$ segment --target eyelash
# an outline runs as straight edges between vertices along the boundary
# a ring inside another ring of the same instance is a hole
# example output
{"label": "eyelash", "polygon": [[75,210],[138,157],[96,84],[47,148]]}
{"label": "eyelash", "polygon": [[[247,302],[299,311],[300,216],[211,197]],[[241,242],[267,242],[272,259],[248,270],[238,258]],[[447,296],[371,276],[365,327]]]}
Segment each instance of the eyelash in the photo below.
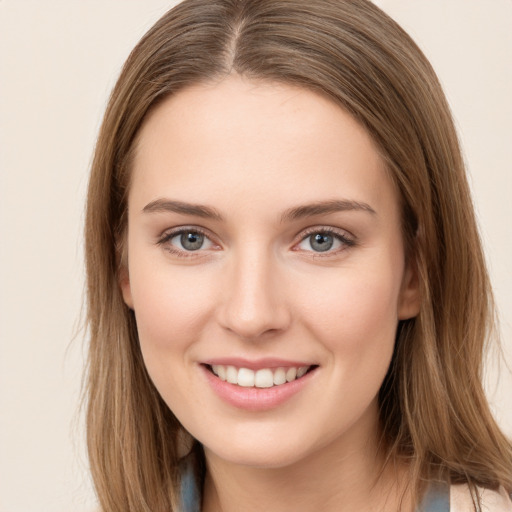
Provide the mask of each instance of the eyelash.
{"label": "eyelash", "polygon": [[306,251],[313,253],[315,258],[321,258],[336,255],[356,245],[356,239],[348,235],[346,231],[339,230],[331,227],[314,226],[305,230],[300,236],[300,240],[294,246],[294,247],[308,239],[311,235],[315,234],[330,235],[341,243],[341,247],[334,250],[328,250],[324,252],[316,251]]}
{"label": "eyelash", "polygon": [[[340,253],[356,245],[356,240],[349,236],[348,237],[346,232],[329,227],[316,226],[307,229],[301,233],[300,238],[294,245],[292,250],[298,251],[300,249],[295,249],[299,244],[307,240],[311,235],[315,234],[330,235],[341,243],[343,247],[333,250],[326,250],[325,253],[318,251],[305,251],[313,253],[315,258],[329,257]],[[188,233],[194,233],[202,235],[213,244],[216,245],[210,234],[201,228],[194,226],[183,226],[164,233],[157,241],[157,245],[164,247],[169,252],[182,258],[199,257],[205,256],[200,249],[193,251],[188,251],[177,248],[168,243],[175,237]]]}
{"label": "eyelash", "polygon": [[157,245],[164,247],[169,253],[185,258],[195,257],[195,258],[204,256],[200,249],[196,251],[188,251],[177,248],[173,246],[169,243],[174,237],[188,233],[195,233],[203,236],[217,246],[212,240],[212,236],[204,230],[195,226],[183,226],[166,232],[157,240]]}

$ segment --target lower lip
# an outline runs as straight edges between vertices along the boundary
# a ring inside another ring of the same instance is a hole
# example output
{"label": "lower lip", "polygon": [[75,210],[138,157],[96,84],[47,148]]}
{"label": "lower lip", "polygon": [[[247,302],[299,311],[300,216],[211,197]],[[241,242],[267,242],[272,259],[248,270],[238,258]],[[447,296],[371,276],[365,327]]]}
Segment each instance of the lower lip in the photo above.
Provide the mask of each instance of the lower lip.
{"label": "lower lip", "polygon": [[226,402],[234,407],[251,411],[263,411],[272,409],[281,405],[298,393],[310,382],[316,372],[317,368],[307,373],[302,377],[291,382],[269,388],[244,387],[232,384],[222,380],[215,375],[205,366],[201,365],[203,371],[210,386],[217,395]]}

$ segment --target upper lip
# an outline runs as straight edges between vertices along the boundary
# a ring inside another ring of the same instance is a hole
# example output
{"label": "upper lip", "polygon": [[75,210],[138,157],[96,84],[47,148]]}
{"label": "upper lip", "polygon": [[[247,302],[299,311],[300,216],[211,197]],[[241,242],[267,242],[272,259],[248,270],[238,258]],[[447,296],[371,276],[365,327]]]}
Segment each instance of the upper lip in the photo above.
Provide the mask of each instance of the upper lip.
{"label": "upper lip", "polygon": [[253,370],[278,368],[299,367],[313,366],[314,364],[310,362],[277,358],[264,358],[249,360],[244,358],[234,357],[221,357],[217,358],[213,358],[201,361],[202,364],[211,366],[215,365],[232,366],[239,368],[245,368]]}

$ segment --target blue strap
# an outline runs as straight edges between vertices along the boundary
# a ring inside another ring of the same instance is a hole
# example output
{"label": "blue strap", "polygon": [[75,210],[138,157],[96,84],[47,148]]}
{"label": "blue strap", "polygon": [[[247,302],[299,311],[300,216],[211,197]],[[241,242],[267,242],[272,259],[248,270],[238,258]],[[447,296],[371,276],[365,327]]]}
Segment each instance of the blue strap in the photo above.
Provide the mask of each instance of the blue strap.
{"label": "blue strap", "polygon": [[417,509],[417,512],[450,512],[450,488],[448,483],[432,482],[429,487],[421,503]]}
{"label": "blue strap", "polygon": [[181,483],[180,492],[182,512],[201,512],[201,491],[197,482],[194,469],[194,459],[190,455],[180,460],[180,471]]}

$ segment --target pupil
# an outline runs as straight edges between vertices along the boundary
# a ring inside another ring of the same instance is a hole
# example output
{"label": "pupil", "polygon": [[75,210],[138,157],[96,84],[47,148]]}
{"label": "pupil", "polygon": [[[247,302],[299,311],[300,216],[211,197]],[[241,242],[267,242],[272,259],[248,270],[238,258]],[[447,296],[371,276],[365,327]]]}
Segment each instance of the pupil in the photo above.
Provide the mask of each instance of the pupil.
{"label": "pupil", "polygon": [[200,249],[202,246],[204,241],[204,237],[201,233],[190,232],[189,233],[185,233],[181,235],[181,241],[180,239],[182,245],[186,250],[193,251]]}
{"label": "pupil", "polygon": [[313,234],[310,240],[311,246],[315,251],[322,252],[326,251],[332,248],[333,244],[333,237],[328,234],[324,234],[318,233],[314,235]]}

